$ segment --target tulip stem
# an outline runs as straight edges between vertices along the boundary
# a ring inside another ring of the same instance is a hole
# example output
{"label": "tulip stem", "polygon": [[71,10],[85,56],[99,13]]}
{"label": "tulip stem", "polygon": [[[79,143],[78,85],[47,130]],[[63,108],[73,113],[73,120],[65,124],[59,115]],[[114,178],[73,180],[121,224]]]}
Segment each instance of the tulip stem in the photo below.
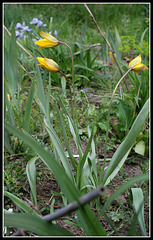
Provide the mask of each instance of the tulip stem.
{"label": "tulip stem", "polygon": [[[74,121],[76,117],[77,120],[76,102],[75,92],[75,88],[74,73],[74,65],[73,54],[71,49],[69,45],[64,42],[60,42],[62,41],[59,42],[65,45],[69,48],[71,54],[72,64],[72,78],[73,92],[74,103],[75,109],[75,117],[74,114],[74,110],[73,113],[73,119]],[[72,104],[73,106],[73,103]]]}
{"label": "tulip stem", "polygon": [[105,165],[106,160],[107,146],[108,137],[109,129],[110,113],[112,102],[115,95],[117,89],[121,82],[125,77],[132,69],[133,68],[129,68],[127,72],[123,75],[116,85],[112,95],[111,98],[109,105],[108,114],[107,120],[106,135],[105,141],[104,154],[104,159],[103,166],[101,172],[99,180],[100,178],[100,182],[103,176]]}

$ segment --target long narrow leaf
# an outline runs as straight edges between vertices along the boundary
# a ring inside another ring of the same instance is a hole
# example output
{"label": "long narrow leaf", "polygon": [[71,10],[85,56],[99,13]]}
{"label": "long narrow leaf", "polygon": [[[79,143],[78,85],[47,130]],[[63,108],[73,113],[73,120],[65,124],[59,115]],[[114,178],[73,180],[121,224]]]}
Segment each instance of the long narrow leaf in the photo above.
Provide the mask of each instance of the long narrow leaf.
{"label": "long narrow leaf", "polygon": [[149,174],[141,174],[143,175],[139,175],[134,177],[121,185],[112,195],[105,203],[102,209],[102,212],[108,208],[115,198],[116,198],[121,194],[125,192],[126,190],[130,188],[135,184],[140,182],[149,181]]}
{"label": "long narrow leaf", "polygon": [[[5,46],[4,51],[4,69],[5,75],[7,78],[7,84],[9,92],[12,96],[13,97],[16,91],[17,87],[17,53],[17,49],[16,40],[15,31],[14,31],[11,37],[9,42],[9,46]],[[6,38],[5,42],[7,40]]]}
{"label": "long narrow leaf", "polygon": [[32,215],[36,215],[40,217],[40,215],[32,208],[21,199],[11,193],[10,193],[6,191],[4,193],[5,196],[11,199],[18,208],[22,210],[26,213]]}
{"label": "long narrow leaf", "polygon": [[53,224],[50,223],[36,216],[32,216],[28,214],[19,213],[13,214],[5,213],[4,216],[4,222],[5,226],[9,226],[23,229],[34,233],[39,235],[40,236],[70,236],[74,235],[72,234],[65,229],[60,227],[60,226]]}
{"label": "long narrow leaf", "polygon": [[74,140],[79,153],[80,158],[82,158],[83,154],[81,146],[81,141],[79,136],[78,129],[76,129],[74,122],[66,108],[63,102],[59,96],[57,97],[59,97],[59,101],[68,119],[69,123],[70,130],[72,134]]}
{"label": "long narrow leaf", "polygon": [[74,157],[70,148],[70,145],[68,141],[67,135],[65,130],[64,123],[62,116],[59,110],[57,104],[56,106],[57,113],[58,115],[58,119],[59,119],[62,132],[63,136],[66,146],[69,156],[75,171],[78,169],[76,167],[78,164]]}
{"label": "long narrow leaf", "polygon": [[114,171],[110,174],[105,183],[105,186],[108,185],[120,170],[128,156],[128,155],[131,150],[131,147],[126,154],[124,156],[116,167]]}
{"label": "long narrow leaf", "polygon": [[26,169],[26,171],[28,179],[31,189],[34,201],[34,204],[37,205],[36,189],[36,173],[35,162],[38,158],[39,157],[35,157],[31,159],[30,159],[27,164]]}
{"label": "long narrow leaf", "polygon": [[70,178],[74,181],[74,175],[73,177],[72,171],[70,167],[68,159],[61,144],[61,142],[60,142],[58,137],[55,131],[49,121],[45,118],[44,117],[44,122],[47,130],[51,138],[53,144],[57,151],[57,152],[60,157],[62,163],[64,167],[66,172]]}
{"label": "long narrow leaf", "polygon": [[91,146],[93,135],[93,131],[92,129],[91,135],[88,142],[86,149],[82,158],[82,159],[79,160],[79,162],[77,170],[77,175],[76,180],[77,186],[81,185],[81,184],[80,182],[84,175],[83,171],[82,170],[86,160],[88,154]]}
{"label": "long narrow leaf", "polygon": [[133,202],[136,214],[138,214],[138,220],[143,236],[146,236],[147,235],[146,232],[145,224],[144,219],[144,200],[143,193],[141,188],[131,188],[131,190],[133,198]]}
{"label": "long narrow leaf", "polygon": [[118,148],[112,158],[108,166],[104,176],[103,183],[104,185],[107,179],[115,169],[128,151],[132,146],[134,144],[137,137],[141,130],[145,120],[147,117],[149,113],[149,99],[148,99],[139,113],[128,134],[125,139]]}
{"label": "long narrow leaf", "polygon": [[91,72],[95,72],[93,70],[83,65],[77,64],[76,65],[75,63],[74,68],[80,68]]}

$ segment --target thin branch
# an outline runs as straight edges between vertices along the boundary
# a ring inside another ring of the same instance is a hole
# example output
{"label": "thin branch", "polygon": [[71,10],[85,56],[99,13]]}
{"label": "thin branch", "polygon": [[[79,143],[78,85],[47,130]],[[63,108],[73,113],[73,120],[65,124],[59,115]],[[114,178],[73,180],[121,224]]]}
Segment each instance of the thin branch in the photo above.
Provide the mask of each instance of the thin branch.
{"label": "thin branch", "polygon": [[[101,46],[101,44],[99,43],[91,45],[86,49],[82,50],[72,54],[74,55],[72,56],[76,55],[77,55],[88,50],[92,48],[92,47]],[[67,58],[71,57],[71,56],[67,56],[69,57],[65,57]]]}
{"label": "thin branch", "polygon": [[[117,60],[115,56],[115,52],[111,45],[107,39],[102,32],[94,17],[92,13],[86,4],[84,2],[84,5],[92,18],[92,19],[97,27],[101,35],[105,41],[109,48],[109,51],[113,52],[112,53],[113,58],[120,72],[121,76],[123,76],[123,73]],[[128,92],[129,92],[128,86],[127,85],[125,81],[124,82],[126,87]]]}
{"label": "thin branch", "polygon": [[[77,201],[75,201],[71,203],[67,205],[67,206],[60,209],[51,214],[45,215],[43,218],[43,219],[48,221],[52,221],[67,215],[77,210],[78,208],[79,210],[79,203],[78,205]],[[99,197],[103,195],[105,191],[105,188],[101,185],[97,187],[97,188],[90,192],[86,194],[81,197],[80,197],[79,201],[81,206],[83,206],[88,203],[95,199],[95,198]]]}
{"label": "thin branch", "polygon": [[113,50],[111,46],[111,45],[102,32],[94,17],[92,13],[86,4],[84,2],[84,5],[92,18],[100,33],[104,39],[108,46],[111,52],[114,53],[112,52]]}

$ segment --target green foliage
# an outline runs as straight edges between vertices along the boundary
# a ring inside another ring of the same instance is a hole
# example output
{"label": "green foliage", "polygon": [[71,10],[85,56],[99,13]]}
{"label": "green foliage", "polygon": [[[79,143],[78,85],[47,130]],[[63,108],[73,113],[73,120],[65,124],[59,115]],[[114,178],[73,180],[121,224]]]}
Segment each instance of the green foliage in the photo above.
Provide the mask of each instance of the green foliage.
{"label": "green foliage", "polygon": [[[18,207],[12,215],[5,210],[5,225],[25,229],[41,236],[70,236],[70,232],[58,226],[55,221],[50,223],[41,219],[40,214],[20,198],[23,194],[23,184],[27,184],[32,191],[26,190],[31,197],[32,206],[37,207],[40,202],[37,185],[41,180],[45,181],[46,173],[39,168],[40,175],[37,170],[37,159],[45,164],[53,182],[59,187],[59,192],[49,193],[60,198],[60,206],[76,200],[79,204],[79,198],[102,183],[108,186],[116,175],[121,169],[133,146],[137,149],[139,142],[145,144],[145,153],[149,153],[149,126],[146,121],[149,111],[149,71],[144,71],[139,75],[131,71],[128,75],[127,83],[129,91],[123,85],[123,98],[116,94],[111,111],[111,117],[107,120],[109,101],[115,86],[119,79],[119,71],[113,62],[110,66],[108,55],[109,50],[103,38],[102,39],[83,4],[4,4],[4,23],[13,36],[9,36],[4,29],[4,92],[5,154],[12,154],[4,159],[4,179],[6,204],[10,200]],[[127,67],[122,61],[122,53],[126,60],[141,52],[147,65],[149,52],[148,38],[149,26],[147,21],[149,4],[127,4],[97,4],[88,5],[95,16],[104,34],[109,40],[115,51],[123,72],[127,72]],[[148,181],[148,175],[144,174],[124,182],[106,201],[102,208],[99,200],[84,206],[80,206],[76,213],[77,218],[72,217],[71,224],[81,228],[86,236],[107,236],[107,231],[98,220],[102,214],[118,236],[120,234],[111,222],[121,221],[131,213],[125,210],[126,214],[109,211],[109,206],[116,197],[131,188],[134,184]],[[57,30],[57,37],[60,41],[64,41],[70,46],[74,53],[80,52],[74,55],[75,86],[73,86],[72,60],[68,48],[62,44],[53,49],[39,49],[33,42],[33,38],[40,38],[40,29],[47,32]],[[36,56],[51,58],[59,64],[61,71],[65,73],[67,80],[58,73],[49,73],[45,70],[41,69],[36,60]],[[103,159],[99,159],[97,152],[102,145],[107,131],[110,132],[108,149],[114,150],[114,145],[116,150],[113,156],[108,159],[109,163],[104,172],[101,169],[101,163],[105,167]],[[24,23],[33,29],[29,33],[25,33],[25,38],[18,38],[19,43],[35,58],[30,57],[25,51],[16,44],[15,32],[14,28],[17,22]],[[135,208],[135,215],[131,221],[135,224],[138,222],[143,234],[146,235],[145,226],[143,220],[143,208],[134,195],[133,201]],[[37,17],[48,25],[41,28],[29,24],[33,17]],[[54,212],[55,198],[51,202],[51,208],[45,205],[40,209],[42,213]],[[72,139],[78,154],[78,160],[74,155],[71,143]],[[95,216],[91,208],[96,202],[98,216]],[[100,93],[100,97],[90,97],[92,93]],[[98,104],[91,103],[95,98],[99,98]],[[73,89],[73,95],[71,100],[69,86]],[[96,43],[101,44],[93,48],[89,46]],[[82,140],[86,141],[86,147],[82,145]],[[49,22],[52,15],[54,22]],[[72,111],[72,104],[74,108],[74,115]],[[129,32],[136,33],[130,36]],[[23,154],[23,159],[18,157]],[[116,143],[121,143],[116,147]],[[109,212],[109,217],[105,212]],[[113,128],[117,134],[114,134]]]}
{"label": "green foliage", "polygon": [[138,43],[138,38],[137,40],[136,36],[131,35],[131,36],[129,35],[125,35],[127,36],[121,36],[121,45],[119,46],[119,50],[129,58],[129,57],[137,55],[140,53],[145,56],[149,56],[149,42],[145,40],[143,40],[139,42]]}

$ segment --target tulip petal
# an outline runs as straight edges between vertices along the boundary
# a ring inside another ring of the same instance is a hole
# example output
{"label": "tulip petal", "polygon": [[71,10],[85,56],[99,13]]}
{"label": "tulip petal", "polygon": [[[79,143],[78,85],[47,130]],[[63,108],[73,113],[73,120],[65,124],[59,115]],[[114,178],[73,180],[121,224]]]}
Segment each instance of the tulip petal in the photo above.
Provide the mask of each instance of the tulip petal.
{"label": "tulip petal", "polygon": [[59,44],[56,42],[52,42],[46,39],[42,39],[35,42],[35,44],[36,44],[41,47],[38,49],[45,48],[51,48],[56,46]]}
{"label": "tulip petal", "polygon": [[129,67],[133,68],[135,65],[140,64],[142,60],[141,55],[140,53],[139,56],[138,56],[132,60],[129,64]]}
{"label": "tulip petal", "polygon": [[50,41],[54,42],[59,43],[57,39],[51,35],[42,31],[40,33],[41,36]]}
{"label": "tulip petal", "polygon": [[37,65],[39,65],[47,70],[49,69],[46,67],[46,64],[44,58],[40,57],[35,58],[37,59],[40,64]]}
{"label": "tulip petal", "polygon": [[44,58],[45,62],[49,68],[50,70],[50,71],[54,72],[58,72],[60,70],[58,64],[54,61],[51,59]]}
{"label": "tulip petal", "polygon": [[132,71],[137,73],[142,71],[143,70],[149,69],[148,68],[145,64],[139,63],[135,65],[131,71]]}

